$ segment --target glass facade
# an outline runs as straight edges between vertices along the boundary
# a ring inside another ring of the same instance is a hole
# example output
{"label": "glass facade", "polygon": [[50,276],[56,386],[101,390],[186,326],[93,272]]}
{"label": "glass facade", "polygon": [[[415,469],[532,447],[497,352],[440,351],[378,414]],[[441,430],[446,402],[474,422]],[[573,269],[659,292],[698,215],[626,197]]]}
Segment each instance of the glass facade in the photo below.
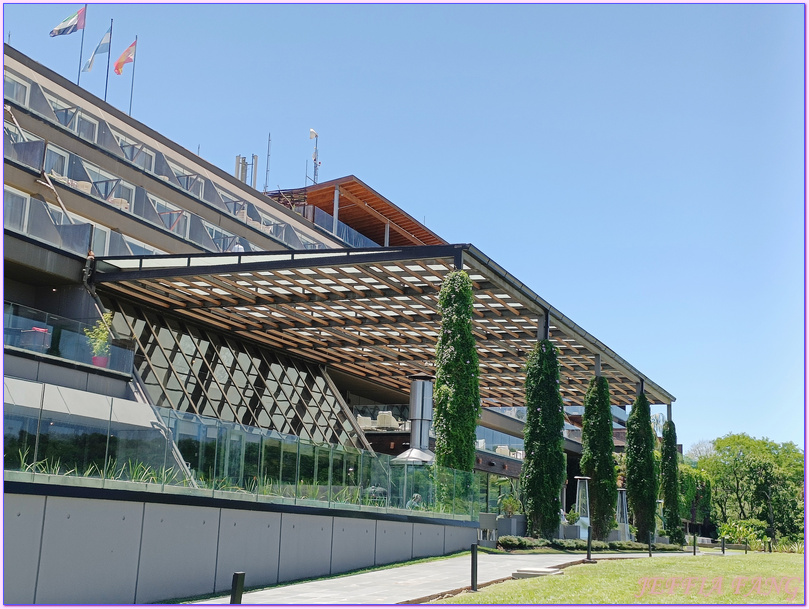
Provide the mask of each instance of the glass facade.
{"label": "glass facade", "polygon": [[136,343],[135,368],[143,381],[153,404],[180,412],[195,414],[301,437],[315,442],[360,447],[359,429],[354,429],[348,412],[318,366],[261,348],[249,342],[176,320],[166,315],[124,302],[113,301],[109,308],[123,315],[116,315],[116,328],[124,335],[131,336]]}

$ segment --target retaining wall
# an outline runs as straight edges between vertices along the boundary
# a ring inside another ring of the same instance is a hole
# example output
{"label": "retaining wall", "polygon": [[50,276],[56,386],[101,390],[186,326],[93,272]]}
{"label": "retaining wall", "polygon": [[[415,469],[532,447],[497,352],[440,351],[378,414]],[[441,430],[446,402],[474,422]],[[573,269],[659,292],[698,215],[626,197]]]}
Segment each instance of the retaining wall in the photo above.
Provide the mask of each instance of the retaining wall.
{"label": "retaining wall", "polygon": [[477,539],[477,523],[310,507],[273,504],[112,489],[101,489],[6,481],[4,496],[4,604],[119,604],[152,603],[177,598],[229,591],[233,572],[245,571],[245,587],[263,586],[429,556],[437,556],[467,549]]}

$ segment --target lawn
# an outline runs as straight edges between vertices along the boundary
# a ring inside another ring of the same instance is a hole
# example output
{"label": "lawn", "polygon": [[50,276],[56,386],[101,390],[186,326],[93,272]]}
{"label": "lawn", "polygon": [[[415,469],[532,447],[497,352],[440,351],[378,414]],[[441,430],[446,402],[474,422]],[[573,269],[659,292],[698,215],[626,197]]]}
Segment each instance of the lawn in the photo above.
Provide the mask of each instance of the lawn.
{"label": "lawn", "polygon": [[478,592],[467,592],[435,603],[476,604],[749,604],[804,603],[804,554],[751,553],[743,554],[657,557],[653,559],[617,560],[601,560],[594,564],[584,564],[566,568],[563,575],[538,577],[529,579],[513,580],[480,588]]}

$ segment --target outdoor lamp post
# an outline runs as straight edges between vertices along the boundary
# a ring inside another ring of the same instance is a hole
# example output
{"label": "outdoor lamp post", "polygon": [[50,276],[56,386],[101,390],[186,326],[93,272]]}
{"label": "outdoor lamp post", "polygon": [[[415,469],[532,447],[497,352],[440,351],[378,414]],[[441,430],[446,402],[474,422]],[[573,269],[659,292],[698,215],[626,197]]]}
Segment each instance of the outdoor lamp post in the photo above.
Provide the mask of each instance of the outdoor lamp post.
{"label": "outdoor lamp post", "polygon": [[[663,514],[663,503],[664,503],[662,499],[659,499],[656,501],[658,509],[658,515],[663,525],[663,529],[665,530],[666,523]],[[657,518],[655,520],[655,528],[654,535],[656,540],[658,535]]]}
{"label": "outdoor lamp post", "polygon": [[616,519],[618,524],[619,538],[620,541],[629,541],[629,525],[627,499],[627,492],[625,488],[618,488],[617,508],[616,513]]}
{"label": "outdoor lamp post", "polygon": [[574,476],[577,481],[576,502],[576,506],[579,513],[580,535],[580,539],[587,539],[587,532],[590,527],[590,514],[589,491],[589,483],[590,477],[582,476]]}

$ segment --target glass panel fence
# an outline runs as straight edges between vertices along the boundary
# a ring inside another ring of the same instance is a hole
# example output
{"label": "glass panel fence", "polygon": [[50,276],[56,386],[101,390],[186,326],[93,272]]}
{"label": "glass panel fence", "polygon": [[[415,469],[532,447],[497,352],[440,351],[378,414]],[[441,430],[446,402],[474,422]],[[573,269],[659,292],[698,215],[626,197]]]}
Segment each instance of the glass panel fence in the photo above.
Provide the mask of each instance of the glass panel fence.
{"label": "glass panel fence", "polygon": [[18,480],[41,480],[44,475],[49,483],[86,485],[113,488],[138,488],[162,492],[247,498],[253,500],[379,512],[402,513],[475,521],[485,500],[486,476],[423,464],[391,463],[391,457],[344,446],[336,446],[175,410],[144,405],[60,387],[9,379],[5,384],[4,417],[5,470]]}

